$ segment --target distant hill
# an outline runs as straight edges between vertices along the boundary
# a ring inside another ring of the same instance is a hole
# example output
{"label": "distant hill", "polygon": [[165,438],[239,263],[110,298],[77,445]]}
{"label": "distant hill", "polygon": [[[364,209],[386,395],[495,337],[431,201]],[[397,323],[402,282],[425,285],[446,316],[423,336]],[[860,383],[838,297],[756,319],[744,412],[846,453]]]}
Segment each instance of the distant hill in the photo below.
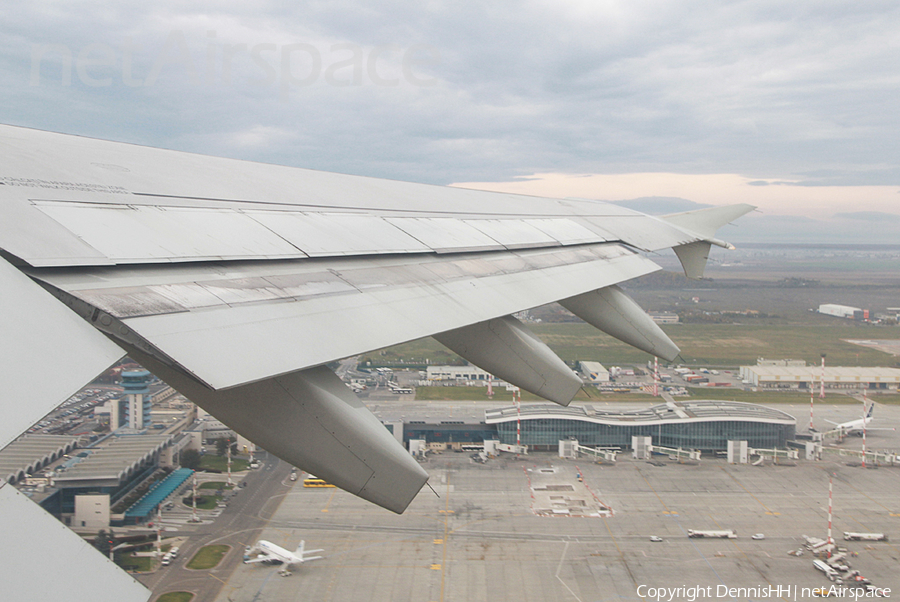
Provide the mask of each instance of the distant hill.
{"label": "distant hill", "polygon": [[[719,231],[720,238],[736,244],[744,242],[779,243],[881,244],[900,244],[900,216],[882,212],[863,211],[837,214],[830,217],[814,218],[795,216],[777,216],[754,212],[742,217],[733,224],[725,227]],[[614,204],[654,215],[684,212],[712,206],[676,197],[642,197],[628,200],[610,201]]]}

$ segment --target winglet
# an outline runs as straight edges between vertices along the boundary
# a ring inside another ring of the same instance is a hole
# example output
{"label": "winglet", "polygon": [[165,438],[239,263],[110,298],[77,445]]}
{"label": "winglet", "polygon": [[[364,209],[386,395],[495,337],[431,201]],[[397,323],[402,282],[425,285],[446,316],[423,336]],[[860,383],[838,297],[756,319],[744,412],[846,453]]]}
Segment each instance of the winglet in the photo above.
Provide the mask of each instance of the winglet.
{"label": "winglet", "polygon": [[694,233],[703,239],[701,240],[677,246],[673,249],[680,260],[686,276],[693,279],[702,278],[706,265],[710,248],[712,244],[731,250],[735,249],[733,245],[724,241],[715,238],[716,231],[722,226],[757,208],[748,204],[735,204],[661,216],[662,219],[681,229]]}

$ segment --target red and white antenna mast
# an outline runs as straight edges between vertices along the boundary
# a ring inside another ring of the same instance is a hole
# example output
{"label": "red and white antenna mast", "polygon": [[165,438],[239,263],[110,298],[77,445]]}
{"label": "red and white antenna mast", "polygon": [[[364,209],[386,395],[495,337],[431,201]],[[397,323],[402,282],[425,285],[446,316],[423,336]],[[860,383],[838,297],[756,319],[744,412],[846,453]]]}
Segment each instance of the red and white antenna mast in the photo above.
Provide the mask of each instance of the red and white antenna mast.
{"label": "red and white antenna mast", "polygon": [[189,521],[194,523],[199,522],[197,514],[196,504],[197,492],[197,482],[196,473],[194,473],[192,482],[193,486],[192,499],[192,517]]}
{"label": "red and white antenna mast", "polygon": [[157,557],[161,557],[161,534],[162,530],[161,515],[161,511],[159,507],[157,507],[157,528],[156,549],[156,553]]}
{"label": "red and white antenna mast", "polygon": [[835,544],[832,536],[832,524],[833,508],[832,504],[833,486],[833,477],[831,473],[829,473],[829,495],[828,518],[828,527],[827,544]]}
{"label": "red and white antenna mast", "polygon": [[654,373],[653,396],[658,398],[659,394],[659,378],[658,361],[658,357],[654,356]]}
{"label": "red and white antenna mast", "polygon": [[232,478],[231,468],[232,464],[231,451],[231,444],[230,439],[225,439],[228,444],[227,449],[227,484],[231,486],[234,484]]}
{"label": "red and white antenna mast", "polygon": [[862,467],[866,469],[866,439],[867,417],[867,407],[868,403],[865,386],[863,388],[863,416],[862,421],[863,429],[862,452],[863,452],[862,459]]}
{"label": "red and white antenna mast", "polygon": [[814,387],[810,385],[810,413],[809,430],[811,433],[814,429],[813,420],[813,414],[814,392]]}
{"label": "red and white antenna mast", "polygon": [[825,362],[826,354],[821,354],[821,372],[820,389],[819,398],[824,400],[825,396]]}
{"label": "red and white antenna mast", "polygon": [[520,389],[516,389],[514,393],[514,399],[516,400],[517,420],[517,460],[519,456],[519,449],[521,445],[521,411],[520,407],[521,397]]}

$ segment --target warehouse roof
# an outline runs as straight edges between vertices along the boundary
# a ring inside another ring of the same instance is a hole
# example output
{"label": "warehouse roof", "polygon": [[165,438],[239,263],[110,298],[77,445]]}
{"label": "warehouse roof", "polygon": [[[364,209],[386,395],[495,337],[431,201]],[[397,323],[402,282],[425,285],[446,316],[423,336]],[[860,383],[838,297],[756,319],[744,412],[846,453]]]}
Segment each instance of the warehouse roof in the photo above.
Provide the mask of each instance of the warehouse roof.
{"label": "warehouse roof", "polygon": [[168,445],[173,435],[126,435],[113,437],[109,443],[99,448],[81,450],[89,455],[55,478],[56,485],[62,485],[80,480],[103,479],[115,479],[120,480],[129,476],[156,453]]}
{"label": "warehouse roof", "polygon": [[[900,382],[900,369],[883,367],[825,367],[825,382]],[[822,376],[822,369],[818,366],[743,366],[742,370],[752,372],[762,380],[806,381],[810,380],[819,381]]]}
{"label": "warehouse roof", "polygon": [[78,437],[58,435],[25,435],[10,444],[0,452],[0,477],[13,482],[20,480],[27,474],[33,474],[48,464],[71,452],[77,445]]}

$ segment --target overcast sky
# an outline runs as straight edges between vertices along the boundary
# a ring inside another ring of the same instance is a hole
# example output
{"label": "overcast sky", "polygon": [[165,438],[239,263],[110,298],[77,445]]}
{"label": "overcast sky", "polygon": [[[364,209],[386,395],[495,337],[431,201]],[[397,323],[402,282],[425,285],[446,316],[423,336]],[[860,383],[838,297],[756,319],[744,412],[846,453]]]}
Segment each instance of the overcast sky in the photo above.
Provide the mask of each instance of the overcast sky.
{"label": "overcast sky", "polygon": [[760,206],[765,215],[878,221],[877,213],[900,215],[900,4],[894,1],[725,1],[445,2],[206,2],[6,2],[0,10],[0,122],[210,154],[397,179],[609,200],[654,196],[678,197],[706,204],[749,202]]}

